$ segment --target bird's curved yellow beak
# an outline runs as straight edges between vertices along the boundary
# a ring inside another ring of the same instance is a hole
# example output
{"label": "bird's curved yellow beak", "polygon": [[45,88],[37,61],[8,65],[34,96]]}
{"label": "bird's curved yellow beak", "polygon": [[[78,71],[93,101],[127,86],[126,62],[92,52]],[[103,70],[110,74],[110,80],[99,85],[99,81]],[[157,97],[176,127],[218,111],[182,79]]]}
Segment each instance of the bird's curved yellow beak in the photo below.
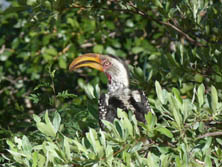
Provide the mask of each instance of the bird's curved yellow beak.
{"label": "bird's curved yellow beak", "polygon": [[69,71],[72,71],[79,68],[84,67],[90,67],[96,69],[100,71],[103,71],[103,67],[101,63],[101,55],[99,54],[92,53],[88,53],[83,55],[82,55],[73,60],[69,67]]}

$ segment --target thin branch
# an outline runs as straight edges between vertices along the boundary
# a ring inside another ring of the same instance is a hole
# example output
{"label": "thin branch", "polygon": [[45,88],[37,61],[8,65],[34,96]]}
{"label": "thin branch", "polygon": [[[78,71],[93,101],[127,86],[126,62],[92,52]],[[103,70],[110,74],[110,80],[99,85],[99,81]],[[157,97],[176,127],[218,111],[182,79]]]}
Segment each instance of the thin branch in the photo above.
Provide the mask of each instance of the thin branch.
{"label": "thin branch", "polygon": [[222,132],[209,132],[211,133],[207,133],[198,137],[197,138],[197,139],[201,139],[206,137],[215,136],[222,136]]}
{"label": "thin branch", "polygon": [[[99,9],[108,10],[112,10],[120,12],[125,12],[129,13],[138,14],[144,17],[148,17],[147,18],[156,22],[159,24],[160,24],[164,25],[173,29],[183,36],[190,42],[195,45],[200,47],[204,47],[207,45],[204,45],[199,42],[195,40],[179,28],[179,27],[172,24],[168,21],[167,22],[161,21],[151,17],[148,15],[143,11],[136,7],[133,3],[134,2],[129,1],[127,4],[135,10],[131,10],[126,6],[125,5],[126,9],[114,8],[111,9],[102,7],[102,8]],[[91,9],[95,7],[93,6],[81,6],[77,4],[72,4],[71,7],[74,8],[78,8],[82,10],[85,9]]]}
{"label": "thin branch", "polygon": [[187,34],[184,32],[178,27],[174,25],[169,22],[165,22],[152,18],[144,12],[139,9],[130,1],[128,4],[133,8],[136,10],[137,14],[148,17],[150,19],[160,24],[165,25],[172,28],[173,29],[179,33],[183,36],[189,41],[194,44],[201,47],[205,46],[192,38]]}

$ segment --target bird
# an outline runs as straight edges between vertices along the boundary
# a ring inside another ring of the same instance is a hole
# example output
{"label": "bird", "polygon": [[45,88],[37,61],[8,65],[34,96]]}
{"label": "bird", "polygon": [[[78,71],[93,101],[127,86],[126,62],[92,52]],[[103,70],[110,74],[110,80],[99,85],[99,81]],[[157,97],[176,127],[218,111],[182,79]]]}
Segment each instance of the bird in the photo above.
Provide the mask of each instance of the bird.
{"label": "bird", "polygon": [[146,122],[145,115],[146,114],[151,111],[151,109],[147,98],[144,92],[140,90],[130,90],[129,72],[128,68],[124,61],[118,57],[112,55],[108,55],[93,53],[86,53],[74,59],[69,66],[69,71],[73,71],[80,68],[85,67],[89,67],[104,72],[107,77],[108,81],[107,85],[108,89],[107,93],[101,94],[98,101],[99,119],[99,123],[101,128],[104,130],[105,126],[102,122],[102,120],[107,120],[105,121],[113,122],[116,117],[117,119],[117,109],[119,108],[126,112],[130,110],[134,113],[137,120],[144,123]]}

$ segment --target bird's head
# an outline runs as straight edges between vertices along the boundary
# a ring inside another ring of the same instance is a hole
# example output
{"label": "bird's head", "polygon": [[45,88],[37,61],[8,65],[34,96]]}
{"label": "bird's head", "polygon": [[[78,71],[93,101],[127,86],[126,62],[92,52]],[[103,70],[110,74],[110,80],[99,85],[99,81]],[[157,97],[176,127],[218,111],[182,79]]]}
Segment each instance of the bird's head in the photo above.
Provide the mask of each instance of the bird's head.
{"label": "bird's head", "polygon": [[108,87],[109,91],[113,92],[116,91],[121,88],[128,88],[129,86],[129,79],[127,66],[125,64],[122,60],[116,57],[112,56],[97,54],[93,53],[89,53],[80,56],[73,60],[69,67],[69,70],[72,71],[79,68],[84,67],[90,67],[96,69],[105,73],[109,81]]}

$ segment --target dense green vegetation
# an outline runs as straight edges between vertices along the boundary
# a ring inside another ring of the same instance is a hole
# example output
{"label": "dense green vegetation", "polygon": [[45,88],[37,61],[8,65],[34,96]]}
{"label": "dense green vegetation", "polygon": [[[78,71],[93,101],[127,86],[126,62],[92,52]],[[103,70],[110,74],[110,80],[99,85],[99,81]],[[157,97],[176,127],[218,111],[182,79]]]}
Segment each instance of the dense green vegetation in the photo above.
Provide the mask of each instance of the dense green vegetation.
{"label": "dense green vegetation", "polygon": [[[222,166],[222,68],[222,2],[211,0],[185,0],[181,1],[175,0],[120,1],[50,0],[8,0],[12,4],[6,10],[0,10],[0,163],[4,166],[30,166],[34,167],[49,166],[122,166],[201,167]],[[68,66],[75,57],[88,52],[110,54],[121,57],[129,66],[131,74],[131,86],[145,90],[153,111],[146,116],[147,124],[143,124],[136,121],[131,112],[127,114],[119,110],[118,115],[120,119],[113,123],[105,122],[107,128],[103,131],[99,128],[97,102],[100,92],[105,92],[107,80],[104,74],[95,70],[85,68],[73,73],[68,72]]]}

